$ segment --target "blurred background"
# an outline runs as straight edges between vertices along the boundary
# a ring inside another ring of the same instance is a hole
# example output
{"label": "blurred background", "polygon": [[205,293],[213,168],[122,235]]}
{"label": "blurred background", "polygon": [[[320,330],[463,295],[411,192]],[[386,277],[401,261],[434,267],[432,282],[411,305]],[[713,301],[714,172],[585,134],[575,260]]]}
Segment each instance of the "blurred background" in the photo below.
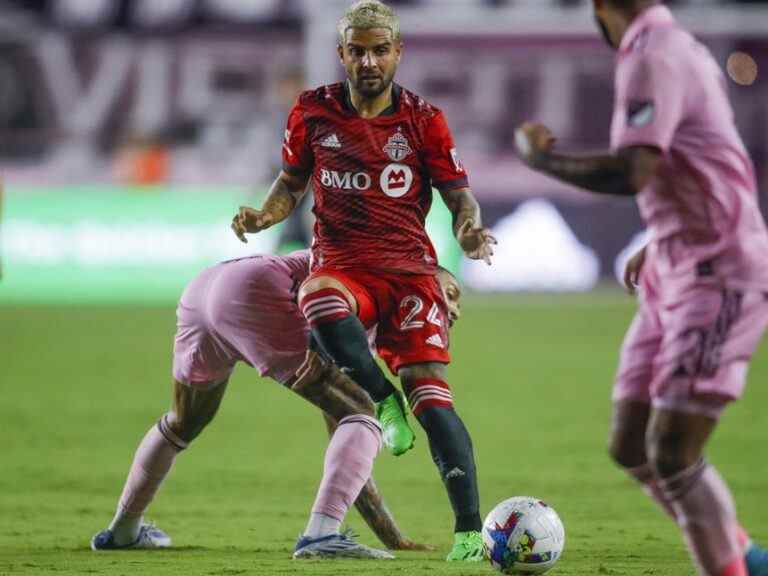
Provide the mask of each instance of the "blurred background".
{"label": "blurred background", "polygon": [[[333,0],[0,0],[0,166],[5,184],[2,215],[0,302],[174,302],[186,282],[208,263],[249,253],[284,251],[306,244],[312,222],[308,207],[287,224],[240,244],[229,231],[229,221],[240,203],[258,204],[280,165],[280,145],[287,113],[300,90],[343,78],[335,53],[335,23],[349,2]],[[430,216],[429,229],[441,258],[474,291],[585,291],[611,280],[627,248],[641,236],[641,224],[633,201],[598,199],[538,176],[521,166],[513,154],[513,128],[526,118],[548,123],[564,148],[605,149],[612,105],[612,53],[598,38],[588,0],[404,0],[391,3],[399,9],[406,49],[396,80],[444,109],[486,218],[501,242],[493,269],[464,262],[451,235],[448,212],[439,204]],[[711,49],[726,73],[739,126],[756,164],[763,190],[768,180],[768,1],[681,0],[668,3]]]}

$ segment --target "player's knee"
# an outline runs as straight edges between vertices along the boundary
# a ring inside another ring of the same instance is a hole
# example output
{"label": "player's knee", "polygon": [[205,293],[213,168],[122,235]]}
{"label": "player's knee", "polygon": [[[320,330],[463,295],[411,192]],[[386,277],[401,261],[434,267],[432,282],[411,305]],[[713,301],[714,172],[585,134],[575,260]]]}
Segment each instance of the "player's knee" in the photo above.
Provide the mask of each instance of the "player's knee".
{"label": "player's knee", "polygon": [[646,464],[647,460],[645,445],[646,445],[646,433],[649,414],[649,406],[645,403],[632,400],[624,400],[614,403],[611,428],[608,446],[609,455],[621,468],[632,469]]}
{"label": "player's knee", "polygon": [[178,438],[186,444],[191,443],[213,419],[214,414],[210,413],[199,413],[193,414],[187,413],[182,415],[172,410],[165,415],[161,420],[161,431],[167,436]]}
{"label": "player's knee", "polygon": [[356,312],[356,299],[343,283],[336,279],[328,276],[319,276],[307,280],[301,285],[298,295],[299,305],[303,315],[310,323]]}
{"label": "player's knee", "polygon": [[608,452],[612,460],[619,466],[626,469],[635,468],[642,465],[647,461],[644,444],[642,437],[638,438],[623,431],[613,431],[609,439],[608,446]]}
{"label": "player's knee", "polygon": [[438,362],[425,362],[403,366],[398,371],[398,375],[404,383],[413,383],[420,379],[434,379],[445,380],[446,374],[446,365]]}
{"label": "player's knee", "polygon": [[185,450],[194,437],[190,437],[180,425],[178,415],[173,411],[169,411],[161,416],[157,424],[157,429],[171,445],[175,446],[179,450]]}
{"label": "player's knee", "polygon": [[644,454],[640,454],[627,450],[626,446],[616,445],[612,439],[609,443],[608,450],[609,455],[615,464],[620,467],[626,469],[635,468],[642,465],[645,461],[645,457]]}
{"label": "player's knee", "polygon": [[701,457],[700,453],[687,447],[684,439],[678,435],[668,434],[650,434],[646,444],[646,450],[649,464],[658,477],[665,478],[672,476],[688,468],[697,462]]}
{"label": "player's knee", "polygon": [[213,419],[216,415],[227,386],[227,380],[207,387],[198,387],[194,388],[178,382],[174,382],[174,401],[172,410],[163,416],[160,421],[160,430],[171,442],[175,439],[187,444],[196,438]]}

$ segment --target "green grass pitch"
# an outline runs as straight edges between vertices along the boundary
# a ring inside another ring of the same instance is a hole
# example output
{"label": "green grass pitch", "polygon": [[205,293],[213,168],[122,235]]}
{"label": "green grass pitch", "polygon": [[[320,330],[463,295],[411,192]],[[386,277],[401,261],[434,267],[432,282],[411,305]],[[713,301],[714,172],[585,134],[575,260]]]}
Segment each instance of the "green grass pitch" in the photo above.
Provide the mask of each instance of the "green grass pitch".
{"label": "green grass pitch", "polygon": [[[436,553],[399,553],[399,559],[388,564],[353,561],[293,562],[289,553],[304,525],[320,476],[326,438],[321,418],[308,404],[241,365],[236,372],[218,418],[180,459],[147,515],[174,538],[173,550],[153,553],[95,553],[87,549],[90,537],[109,522],[134,450],[145,431],[170,404],[170,354],[175,320],[173,307],[3,307],[0,316],[0,574],[111,575],[264,575],[297,574],[492,575],[489,565],[449,565],[442,560],[450,545],[452,520],[447,500],[419,429],[416,448],[401,459],[381,455],[374,474],[402,529],[412,538],[438,545]],[[608,459],[605,449],[610,407],[609,396],[619,343],[634,309],[630,299],[615,294],[582,296],[478,298],[468,301],[452,342],[454,361],[449,373],[458,409],[473,435],[478,463],[483,513],[504,497],[535,494],[555,506],[567,527],[566,552],[553,575],[694,575],[676,529]],[[743,522],[756,538],[768,542],[768,507],[765,490],[768,467],[765,454],[768,357],[764,350],[754,359],[747,396],[727,413],[708,453],[733,487]],[[347,520],[366,544],[378,544],[354,510]]]}

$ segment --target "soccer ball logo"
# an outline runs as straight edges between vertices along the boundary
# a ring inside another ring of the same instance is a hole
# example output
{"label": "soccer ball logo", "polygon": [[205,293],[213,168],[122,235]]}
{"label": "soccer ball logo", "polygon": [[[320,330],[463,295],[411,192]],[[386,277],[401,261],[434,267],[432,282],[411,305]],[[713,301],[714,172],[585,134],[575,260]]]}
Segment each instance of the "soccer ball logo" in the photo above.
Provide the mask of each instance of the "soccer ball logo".
{"label": "soccer ball logo", "polygon": [[514,497],[501,502],[486,516],[482,533],[486,553],[495,569],[505,574],[542,574],[553,567],[561,555],[564,547],[565,537],[563,524],[554,509],[538,499],[526,497]]}

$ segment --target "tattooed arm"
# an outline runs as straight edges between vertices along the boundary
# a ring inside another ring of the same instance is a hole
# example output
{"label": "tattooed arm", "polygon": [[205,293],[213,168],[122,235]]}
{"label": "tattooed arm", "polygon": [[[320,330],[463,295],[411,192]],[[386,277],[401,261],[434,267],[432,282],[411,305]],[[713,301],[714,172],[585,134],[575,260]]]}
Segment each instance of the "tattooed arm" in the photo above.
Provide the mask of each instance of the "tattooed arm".
{"label": "tattooed arm", "polygon": [[555,139],[547,128],[541,125],[526,123],[517,130],[515,136],[516,147],[521,158],[531,167],[567,183],[595,193],[606,195],[633,196],[643,189],[654,177],[661,161],[661,154],[656,148],[641,146],[627,148],[614,155],[604,155],[575,157],[552,153]]}
{"label": "tattooed arm", "polygon": [[309,174],[291,174],[282,170],[271,186],[269,193],[261,209],[257,210],[249,207],[241,206],[238,213],[233,219],[231,227],[236,235],[242,242],[246,242],[245,233],[256,233],[266,229],[286,219],[291,213],[305,192],[309,178]]}
{"label": "tattooed arm", "polygon": [[493,247],[497,242],[488,229],[482,227],[480,207],[468,186],[451,190],[441,191],[441,197],[452,214],[453,218],[453,228],[454,234],[462,249],[469,258],[483,260],[490,265],[493,252]]}
{"label": "tattooed arm", "polygon": [[453,216],[453,226],[454,234],[457,234],[460,229],[467,220],[471,220],[478,226],[482,226],[481,213],[479,205],[468,187],[463,187],[440,192],[444,202]]}

